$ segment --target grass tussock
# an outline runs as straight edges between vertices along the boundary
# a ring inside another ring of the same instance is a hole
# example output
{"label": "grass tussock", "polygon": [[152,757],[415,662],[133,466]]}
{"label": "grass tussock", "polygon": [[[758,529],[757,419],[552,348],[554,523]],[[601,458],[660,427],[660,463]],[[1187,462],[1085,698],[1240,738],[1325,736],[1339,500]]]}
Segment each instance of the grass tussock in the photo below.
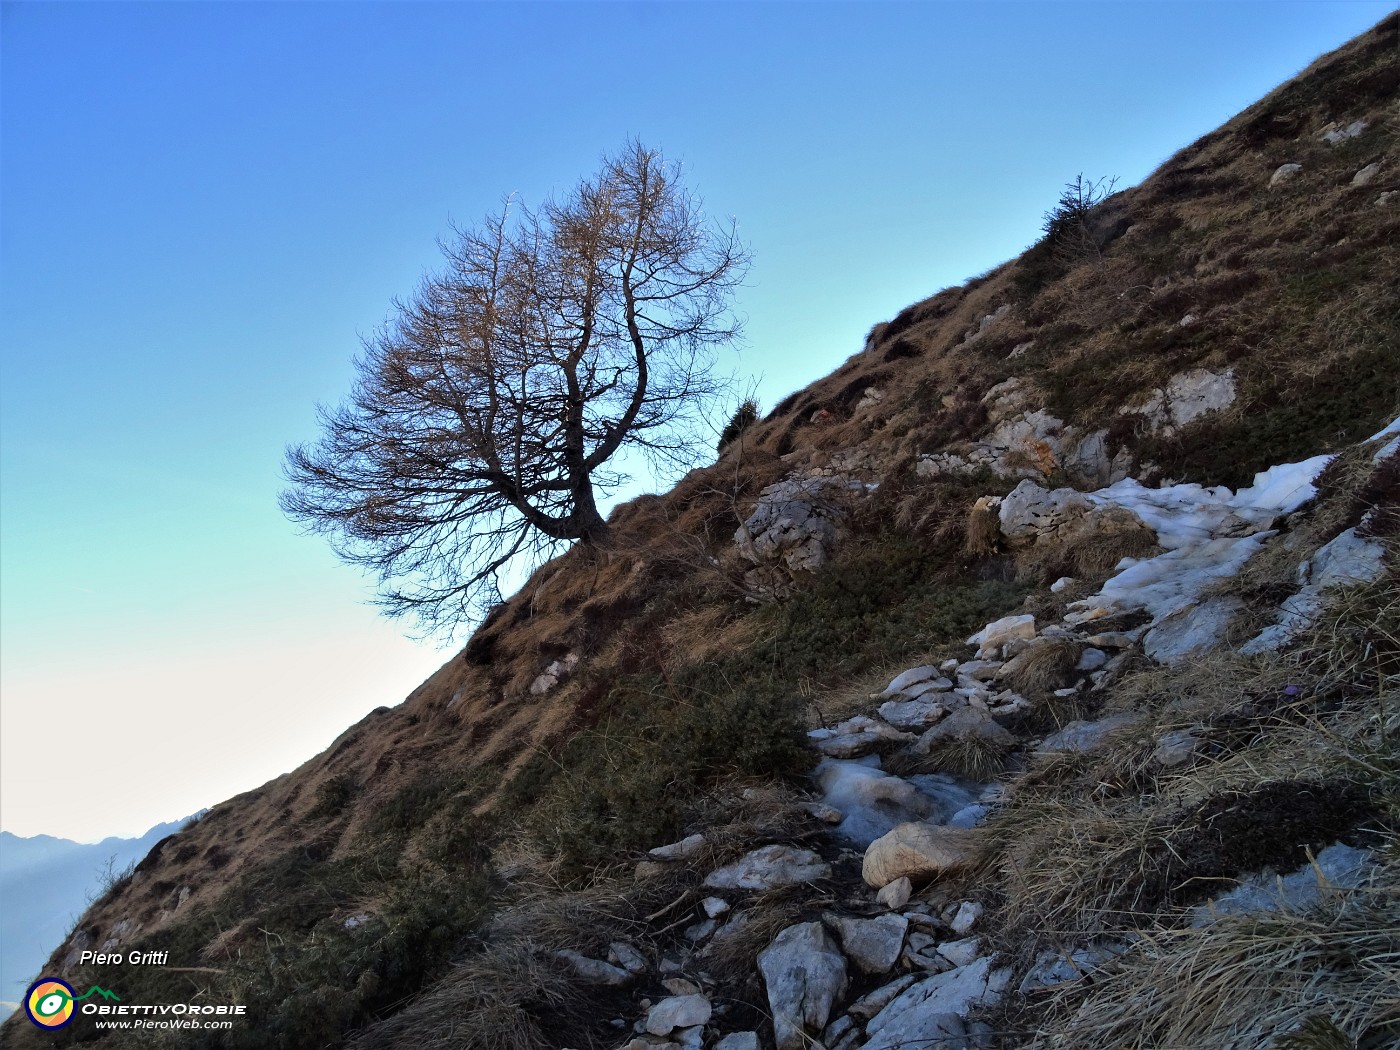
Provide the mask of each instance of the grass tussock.
{"label": "grass tussock", "polygon": [[1321,1035],[1346,1037],[1341,1046],[1374,1050],[1395,1045],[1400,1034],[1400,864],[1392,851],[1374,884],[1363,889],[1331,892],[1317,909],[1301,914],[1276,913],[1255,917],[1226,916],[1200,929],[1162,930],[1145,937],[1117,970],[1057,997],[1032,1046],[1042,1050],[1123,1046],[1168,1050],[1189,1046],[1258,1050],[1274,1047],[1328,1047]]}

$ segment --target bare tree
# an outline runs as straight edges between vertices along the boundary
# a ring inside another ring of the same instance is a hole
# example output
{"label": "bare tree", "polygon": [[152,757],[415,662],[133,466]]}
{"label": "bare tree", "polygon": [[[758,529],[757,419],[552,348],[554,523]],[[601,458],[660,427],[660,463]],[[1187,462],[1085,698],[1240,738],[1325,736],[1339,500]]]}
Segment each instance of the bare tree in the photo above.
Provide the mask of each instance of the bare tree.
{"label": "bare tree", "polygon": [[597,501],[625,480],[613,458],[625,448],[637,448],[655,463],[680,467],[695,461],[698,414],[725,384],[714,375],[714,349],[737,336],[740,325],[730,309],[731,294],[744,275],[748,256],[733,227],[709,224],[698,199],[682,185],[678,166],[635,141],[604,161],[598,174],[534,212],[510,202],[476,229],[454,229],[455,239],[443,245],[446,271],[424,281],[411,300],[394,302],[396,316],[364,344],[355,387],[345,405],[318,413],[324,434],[318,444],[289,448],[283,511],[328,538],[343,559],[375,569],[383,585],[381,603],[392,614],[413,613],[428,628],[452,624],[496,597],[497,572],[518,556],[541,556],[565,540],[603,541],[608,531]]}

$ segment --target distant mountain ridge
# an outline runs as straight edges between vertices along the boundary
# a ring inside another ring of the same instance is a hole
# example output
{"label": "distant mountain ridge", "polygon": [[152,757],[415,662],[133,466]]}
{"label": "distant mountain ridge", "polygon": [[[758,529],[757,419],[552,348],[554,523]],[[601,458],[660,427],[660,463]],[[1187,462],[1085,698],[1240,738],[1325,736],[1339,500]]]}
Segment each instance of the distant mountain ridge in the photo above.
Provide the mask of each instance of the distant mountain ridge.
{"label": "distant mountain ridge", "polygon": [[0,899],[5,902],[0,914],[0,1018],[13,1011],[26,988],[37,977],[47,955],[52,952],[99,891],[109,872],[114,876],[144,857],[154,843],[180,830],[191,818],[156,825],[137,838],[107,837],[99,842],[87,844],[48,835],[25,837],[0,830]]}

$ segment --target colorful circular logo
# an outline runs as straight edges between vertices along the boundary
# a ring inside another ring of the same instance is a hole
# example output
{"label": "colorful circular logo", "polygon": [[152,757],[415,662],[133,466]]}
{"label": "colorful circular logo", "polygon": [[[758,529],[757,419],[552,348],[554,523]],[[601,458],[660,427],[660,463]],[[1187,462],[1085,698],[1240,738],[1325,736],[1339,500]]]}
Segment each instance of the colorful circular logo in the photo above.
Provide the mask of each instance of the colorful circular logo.
{"label": "colorful circular logo", "polygon": [[24,1006],[29,1019],[37,1026],[48,1029],[56,1029],[67,1025],[73,1018],[75,992],[70,985],[59,979],[44,977],[30,987],[25,997]]}

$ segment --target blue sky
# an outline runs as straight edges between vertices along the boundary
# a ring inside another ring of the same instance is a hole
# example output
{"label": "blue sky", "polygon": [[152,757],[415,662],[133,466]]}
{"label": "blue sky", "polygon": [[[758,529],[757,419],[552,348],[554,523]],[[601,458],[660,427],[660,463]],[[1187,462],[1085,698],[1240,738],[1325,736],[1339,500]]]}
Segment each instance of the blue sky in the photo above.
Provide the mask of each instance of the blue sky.
{"label": "blue sky", "polygon": [[87,839],[135,833],[252,787],[308,758],[376,704],[397,702],[447,655],[366,606],[373,585],[281,517],[276,505],[284,446],[315,437],[314,407],[348,391],[359,334],[373,329],[438,259],[435,242],[452,220],[470,224],[513,191],[532,203],[592,172],[599,155],[634,135],[679,160],[715,215],[736,215],[755,260],[738,305],[749,321],[744,349],[729,363],[758,384],[765,408],[855,353],[869,327],[912,301],[992,267],[1030,244],[1063,183],[1081,172],[1133,185],[1173,153],[1393,8],[1377,2],[950,4],[4,3],[0,298],[0,827]]}

